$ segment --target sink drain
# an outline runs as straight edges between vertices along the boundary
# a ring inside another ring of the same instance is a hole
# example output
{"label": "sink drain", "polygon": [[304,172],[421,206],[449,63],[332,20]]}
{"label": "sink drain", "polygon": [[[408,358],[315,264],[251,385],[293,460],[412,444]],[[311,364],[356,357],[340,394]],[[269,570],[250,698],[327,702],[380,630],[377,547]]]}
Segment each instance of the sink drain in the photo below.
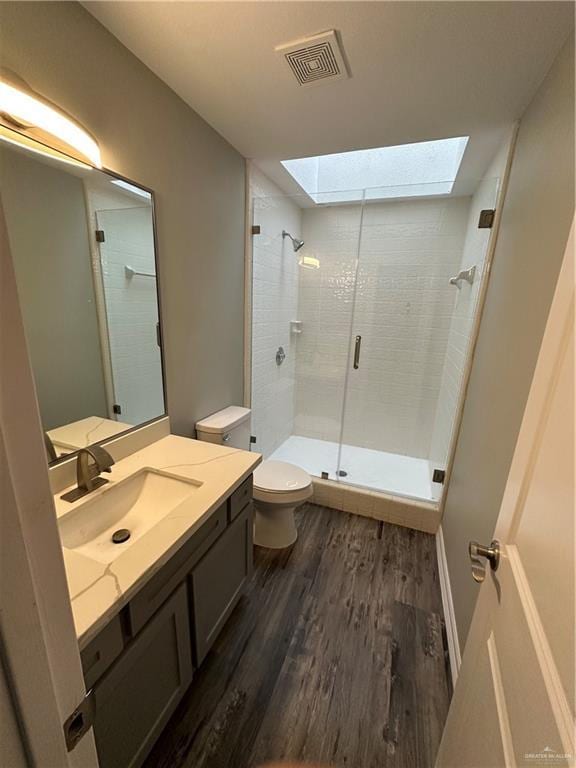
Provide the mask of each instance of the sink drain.
{"label": "sink drain", "polygon": [[130,530],[124,528],[118,530],[113,533],[112,538],[112,542],[116,544],[124,543],[130,538],[131,534]]}

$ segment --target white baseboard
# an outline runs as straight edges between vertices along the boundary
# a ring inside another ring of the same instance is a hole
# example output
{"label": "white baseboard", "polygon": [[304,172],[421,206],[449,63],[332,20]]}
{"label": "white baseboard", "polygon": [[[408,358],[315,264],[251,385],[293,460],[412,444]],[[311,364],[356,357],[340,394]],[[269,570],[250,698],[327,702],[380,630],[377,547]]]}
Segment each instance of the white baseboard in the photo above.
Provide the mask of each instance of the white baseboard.
{"label": "white baseboard", "polygon": [[439,575],[447,638],[450,664],[453,686],[455,686],[461,663],[461,654],[454,609],[443,535],[441,524],[436,534],[436,540]]}

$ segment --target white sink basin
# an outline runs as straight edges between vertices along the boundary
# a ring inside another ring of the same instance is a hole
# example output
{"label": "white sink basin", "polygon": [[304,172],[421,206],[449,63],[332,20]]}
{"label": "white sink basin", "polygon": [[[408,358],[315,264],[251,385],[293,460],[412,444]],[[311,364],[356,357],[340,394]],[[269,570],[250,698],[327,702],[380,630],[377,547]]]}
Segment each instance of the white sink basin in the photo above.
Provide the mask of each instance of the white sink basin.
{"label": "white sink basin", "polygon": [[[103,563],[110,563],[177,507],[192,497],[202,483],[192,479],[179,478],[158,470],[144,468],[128,478],[106,486],[92,497],[87,496],[85,501],[58,520],[61,541],[64,547],[78,552]],[[127,529],[131,536],[122,543],[114,543],[111,536],[120,529]]]}

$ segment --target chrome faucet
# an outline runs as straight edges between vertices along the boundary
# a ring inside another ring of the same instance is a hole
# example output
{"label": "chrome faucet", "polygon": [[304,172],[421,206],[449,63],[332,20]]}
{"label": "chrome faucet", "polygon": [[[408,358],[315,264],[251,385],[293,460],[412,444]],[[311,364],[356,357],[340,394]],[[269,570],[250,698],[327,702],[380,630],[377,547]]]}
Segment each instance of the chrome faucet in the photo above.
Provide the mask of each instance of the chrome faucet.
{"label": "chrome faucet", "polygon": [[103,447],[94,445],[90,447],[79,449],[77,456],[77,487],[68,492],[60,497],[64,500],[71,502],[75,501],[90,493],[97,488],[109,482],[107,479],[100,477],[101,472],[111,472],[111,466],[115,463],[113,458]]}

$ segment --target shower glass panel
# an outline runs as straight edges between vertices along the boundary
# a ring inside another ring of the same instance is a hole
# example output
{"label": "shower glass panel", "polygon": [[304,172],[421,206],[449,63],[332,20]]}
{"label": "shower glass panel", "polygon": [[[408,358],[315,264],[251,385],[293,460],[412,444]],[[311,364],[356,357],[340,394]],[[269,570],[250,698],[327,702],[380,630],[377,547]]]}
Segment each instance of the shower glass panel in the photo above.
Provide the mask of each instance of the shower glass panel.
{"label": "shower glass panel", "polygon": [[387,190],[368,190],[363,212],[339,456],[336,475],[340,481],[389,493],[431,501],[440,500],[442,484],[433,480],[434,470],[445,470],[463,379],[487,252],[490,228],[477,228],[481,209],[494,209],[499,181],[485,178],[473,196],[444,197],[423,196],[420,184],[417,198],[412,189],[394,190],[394,200],[388,200]]}
{"label": "shower glass panel", "polygon": [[255,170],[251,180],[252,220],[256,230],[252,238],[252,337],[251,394],[253,447],[268,459],[287,461],[300,466],[314,476],[413,499],[439,501],[443,484],[433,481],[434,470],[446,470],[485,269],[490,229],[477,227],[481,210],[495,208],[500,180],[490,177],[471,185],[458,196],[442,194],[435,185],[360,190],[342,203],[342,193],[334,193],[334,199],[315,203],[309,195],[287,196],[267,177]]}
{"label": "shower glass panel", "polygon": [[[252,338],[251,393],[253,447],[267,458],[295,463],[319,478],[326,472],[334,479],[337,468],[349,340],[350,336],[361,219],[361,205],[357,203],[343,207],[315,206],[309,197],[272,194],[274,187],[263,175],[252,177],[252,225],[260,230],[252,236]],[[305,243],[295,251],[291,237],[282,235],[283,231]],[[317,208],[322,210],[323,217],[315,217]]]}

